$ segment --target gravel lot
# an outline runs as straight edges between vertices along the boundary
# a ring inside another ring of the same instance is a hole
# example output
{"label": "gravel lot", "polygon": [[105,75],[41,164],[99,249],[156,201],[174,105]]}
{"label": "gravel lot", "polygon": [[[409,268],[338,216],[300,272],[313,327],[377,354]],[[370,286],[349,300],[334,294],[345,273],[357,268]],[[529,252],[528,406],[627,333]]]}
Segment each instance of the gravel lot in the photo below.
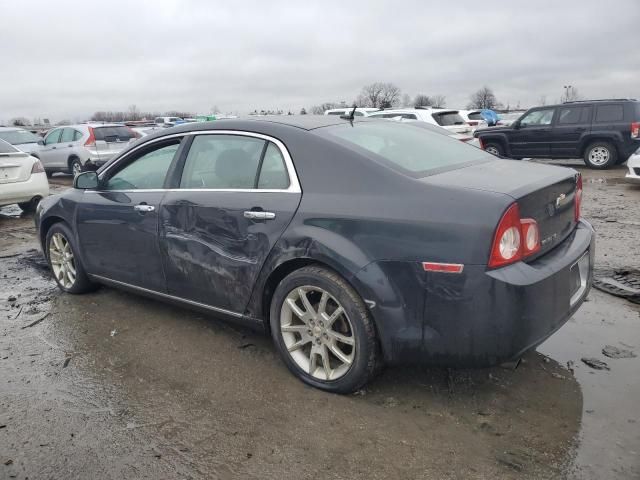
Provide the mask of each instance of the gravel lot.
{"label": "gravel lot", "polygon": [[[107,288],[85,296],[59,295],[37,246],[31,217],[22,217],[17,207],[0,208],[0,478],[277,478],[281,479],[342,478],[435,478],[628,479],[640,477],[640,358],[610,359],[600,353],[605,344],[640,351],[639,306],[595,290],[574,318],[535,352],[529,353],[517,369],[448,370],[417,368],[387,369],[365,390],[350,396],[329,395],[303,385],[289,374],[267,338],[208,317]],[[640,188],[622,183],[623,168],[601,173],[582,169],[579,162],[555,162],[579,167],[585,176],[584,215],[597,228],[597,267],[640,267],[640,252],[635,242],[640,232]],[[584,356],[607,361],[610,370],[594,370],[579,361]],[[70,177],[53,177],[54,191],[69,187]]]}

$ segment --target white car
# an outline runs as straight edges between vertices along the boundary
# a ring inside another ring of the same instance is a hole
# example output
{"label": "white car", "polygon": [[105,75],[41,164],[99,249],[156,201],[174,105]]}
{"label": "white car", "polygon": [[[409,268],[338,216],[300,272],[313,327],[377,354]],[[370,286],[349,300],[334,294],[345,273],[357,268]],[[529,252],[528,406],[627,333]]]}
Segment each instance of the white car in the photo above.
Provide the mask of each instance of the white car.
{"label": "white car", "polygon": [[481,110],[458,110],[459,114],[469,126],[471,126],[473,130],[480,128],[484,128],[488,127],[487,121],[482,117]]}
{"label": "white car", "polygon": [[159,126],[165,127],[169,127],[173,126],[177,124],[184,123],[184,121],[182,118],[178,117],[166,116],[162,116],[164,117],[156,117],[154,120],[155,124]]}
{"label": "white car", "polygon": [[5,141],[0,140],[0,206],[16,204],[25,212],[33,212],[42,198],[49,195],[49,186],[44,168],[39,160],[20,150]]}
{"label": "white car", "polygon": [[444,109],[427,107],[420,107],[411,109],[388,109],[368,114],[367,116],[373,118],[394,118],[400,116],[404,120],[409,120],[420,121],[443,127],[453,133],[464,134],[471,133],[472,129],[464,120],[460,115],[457,110]]}
{"label": "white car", "polygon": [[[339,108],[326,110],[323,115],[349,115],[353,109],[353,107],[348,107],[344,108]],[[357,107],[355,113],[354,111],[354,116],[368,116],[374,112],[381,111],[377,108],[365,107]]]}
{"label": "white car", "polygon": [[158,126],[146,126],[142,127],[131,127],[131,131],[132,129],[136,134],[137,138],[141,138],[151,134],[154,133],[165,130],[163,129],[165,128]]}
{"label": "white car", "polygon": [[629,157],[627,161],[628,173],[626,174],[626,178],[629,182],[638,183],[640,184],[640,148]]}

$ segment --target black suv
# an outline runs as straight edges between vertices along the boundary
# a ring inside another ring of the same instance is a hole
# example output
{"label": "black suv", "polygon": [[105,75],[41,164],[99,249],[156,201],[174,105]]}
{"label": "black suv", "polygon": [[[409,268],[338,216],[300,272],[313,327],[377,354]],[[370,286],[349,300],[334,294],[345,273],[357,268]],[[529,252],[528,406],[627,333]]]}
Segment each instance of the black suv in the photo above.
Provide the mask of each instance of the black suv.
{"label": "black suv", "polygon": [[525,158],[582,158],[588,167],[596,169],[606,169],[618,163],[623,163],[640,145],[640,102],[634,99],[616,99],[567,102],[559,105],[537,107],[530,109],[510,126],[482,129],[475,132],[485,150],[496,155],[518,159]]}

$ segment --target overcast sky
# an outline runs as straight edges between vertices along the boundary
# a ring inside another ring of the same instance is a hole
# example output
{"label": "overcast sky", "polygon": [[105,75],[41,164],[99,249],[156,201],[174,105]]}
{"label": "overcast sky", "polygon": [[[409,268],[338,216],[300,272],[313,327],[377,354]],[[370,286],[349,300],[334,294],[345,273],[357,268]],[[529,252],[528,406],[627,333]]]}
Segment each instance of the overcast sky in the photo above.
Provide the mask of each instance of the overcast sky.
{"label": "overcast sky", "polygon": [[363,85],[377,81],[394,82],[406,93],[445,94],[448,107],[464,107],[473,91],[488,84],[503,104],[530,106],[546,95],[548,102],[558,101],[564,85],[572,84],[587,98],[640,96],[640,0],[490,1],[371,1],[288,1],[225,2],[188,0],[1,1],[0,6],[0,122],[18,116],[81,120],[97,110],[126,110],[131,103],[145,111],[184,110],[206,114],[215,104],[223,111],[245,113],[254,109],[282,109],[296,111],[326,101],[353,101]]}

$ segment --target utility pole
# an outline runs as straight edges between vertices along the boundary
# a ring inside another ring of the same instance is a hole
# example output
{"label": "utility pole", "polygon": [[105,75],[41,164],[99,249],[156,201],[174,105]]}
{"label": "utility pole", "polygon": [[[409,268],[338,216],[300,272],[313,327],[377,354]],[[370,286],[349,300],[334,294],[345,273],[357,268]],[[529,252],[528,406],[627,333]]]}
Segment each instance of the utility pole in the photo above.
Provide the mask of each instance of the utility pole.
{"label": "utility pole", "polygon": [[564,98],[563,102],[564,102],[568,101],[569,95],[569,90],[573,87],[570,85],[565,85],[564,88]]}

